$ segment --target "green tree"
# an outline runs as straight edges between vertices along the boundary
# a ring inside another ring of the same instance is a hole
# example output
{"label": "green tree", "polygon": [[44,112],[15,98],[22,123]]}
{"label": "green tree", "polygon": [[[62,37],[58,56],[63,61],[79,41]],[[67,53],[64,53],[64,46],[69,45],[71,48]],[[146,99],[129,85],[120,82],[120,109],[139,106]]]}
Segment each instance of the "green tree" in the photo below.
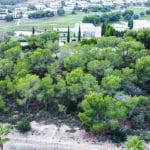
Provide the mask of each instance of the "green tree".
{"label": "green tree", "polygon": [[8,15],[5,17],[5,21],[10,22],[14,20],[14,17],[12,15]]}
{"label": "green tree", "polygon": [[119,124],[119,120],[126,116],[125,115],[126,110],[125,108],[120,101],[118,101],[110,96],[105,96],[101,93],[91,93],[87,95],[86,95],[84,99],[81,104],[83,110],[82,114],[80,111],[79,116],[80,120],[87,126],[89,127],[91,131],[95,132],[99,132],[105,129],[114,128],[118,126]]}
{"label": "green tree", "polygon": [[34,17],[34,19],[48,17],[54,17],[54,15],[55,15],[53,11],[46,11],[38,10],[38,11],[28,14],[28,18],[33,19]]}
{"label": "green tree", "polygon": [[147,56],[149,54],[148,50],[145,49],[143,44],[141,44],[141,43],[131,39],[130,37],[128,40],[127,38],[127,40],[120,43],[116,49],[116,53],[118,53],[121,57],[122,61],[121,59],[121,63],[120,66],[123,67],[133,67],[133,65],[136,61],[137,59],[142,57],[143,56]]}
{"label": "green tree", "polygon": [[66,83],[64,79],[60,79],[54,87],[55,89],[55,97],[61,99],[61,100],[66,99],[67,95],[67,87]]}
{"label": "green tree", "polygon": [[7,50],[4,52],[4,56],[5,58],[10,60],[14,62],[15,63],[20,56],[21,54],[21,47],[20,46],[16,46],[16,47],[11,48]]}
{"label": "green tree", "polygon": [[145,88],[149,91],[150,91],[149,89],[150,79],[150,56],[144,56],[146,57],[141,57],[141,58],[137,60],[135,67],[136,69],[136,73],[138,77],[139,81],[138,82]]}
{"label": "green tree", "polygon": [[55,58],[57,59],[58,58],[57,54],[59,51],[59,41],[54,41],[54,42],[50,40],[46,42],[45,48],[49,50],[53,53],[55,54]]}
{"label": "green tree", "polygon": [[26,112],[29,112],[29,108],[31,101],[34,101],[37,105],[37,103],[39,100],[40,102],[39,97],[41,86],[41,82],[38,76],[34,75],[31,75],[29,74],[22,78],[19,78],[16,82],[16,89],[19,95],[18,100],[17,98],[17,103],[22,106],[25,106],[26,110]]}
{"label": "green tree", "polygon": [[122,15],[125,20],[129,20],[133,18],[134,12],[135,11],[129,10],[125,10],[122,14]]}
{"label": "green tree", "polygon": [[3,110],[3,112],[6,108],[6,104],[2,96],[0,96],[0,110]]}
{"label": "green tree", "polygon": [[13,68],[13,62],[8,59],[1,59],[0,62],[0,78],[3,78],[7,75],[11,75]]}
{"label": "green tree", "polygon": [[2,124],[0,124],[0,146],[1,150],[3,150],[3,146],[5,142],[6,143],[8,140],[7,135],[8,135],[10,131],[8,127],[7,127]]}
{"label": "green tree", "polygon": [[76,110],[77,105],[81,100],[82,98],[83,100],[84,95],[89,93],[90,91],[94,91],[98,92],[99,90],[99,86],[97,81],[95,77],[90,74],[84,73],[82,69],[80,68],[78,68],[71,71],[71,72],[67,74],[66,78],[66,82],[67,94],[66,94],[68,99],[65,100],[67,100],[66,104],[68,104],[68,107],[69,109],[74,108],[72,109]]}
{"label": "green tree", "polygon": [[65,10],[63,8],[59,8],[57,11],[57,15],[60,16],[64,16],[65,14]]}
{"label": "green tree", "polygon": [[33,52],[29,52],[25,54],[25,58],[24,56],[26,62],[27,62],[29,69],[30,72],[33,73],[34,73],[40,76],[41,77],[45,76],[44,75],[47,71],[47,65],[51,63],[52,61],[53,60],[51,51],[47,49],[39,49],[41,48],[38,49]]}
{"label": "green tree", "polygon": [[78,53],[73,55],[69,57],[67,57],[64,61],[64,67],[69,71],[73,70],[74,69],[79,67],[84,68],[85,65],[87,61],[86,55],[85,57],[83,54]]}
{"label": "green tree", "polygon": [[94,61],[90,61],[87,65],[87,68],[89,72],[90,73],[97,77],[97,79],[100,78],[102,78],[104,74],[104,70],[110,67],[111,65],[111,63],[107,60],[92,60]]}
{"label": "green tree", "polygon": [[103,88],[104,88],[104,91],[108,94],[112,95],[116,93],[116,91],[120,90],[121,88],[121,84],[122,78],[118,76],[111,75],[103,78],[101,83]]}
{"label": "green tree", "polygon": [[52,103],[52,99],[54,96],[54,88],[52,78],[51,80],[50,76],[46,75],[48,76],[46,76],[43,78],[42,79],[41,84],[41,88],[42,90],[40,96],[43,98],[40,98],[44,104],[45,105],[45,109],[48,110],[49,103],[50,105]]}

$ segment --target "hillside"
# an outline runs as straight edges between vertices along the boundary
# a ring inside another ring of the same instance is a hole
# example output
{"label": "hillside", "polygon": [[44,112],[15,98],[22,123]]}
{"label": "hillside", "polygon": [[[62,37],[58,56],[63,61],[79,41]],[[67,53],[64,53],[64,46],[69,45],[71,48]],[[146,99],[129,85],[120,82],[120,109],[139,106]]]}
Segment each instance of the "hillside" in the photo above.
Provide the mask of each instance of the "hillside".
{"label": "hillside", "polygon": [[[146,145],[145,143],[150,141],[150,86],[150,45],[149,38],[150,30],[146,29],[138,31],[134,31],[130,30],[125,32],[120,32],[115,30],[108,24],[104,24],[104,33],[102,38],[82,39],[81,32],[78,33],[78,41],[70,42],[69,29],[67,36],[68,42],[63,46],[59,46],[59,34],[55,31],[46,31],[39,35],[34,35],[34,31],[31,36],[27,36],[19,40],[6,38],[5,41],[0,43],[0,96],[0,119],[2,123],[9,123],[11,130],[10,132],[0,123],[0,140],[8,134],[11,141],[6,146],[13,147],[17,141],[20,141],[19,147],[25,145],[34,148],[37,142],[41,139],[42,146],[44,143],[51,144],[58,144],[67,145],[71,147],[77,146],[82,147],[90,147],[94,149],[106,147],[105,143],[101,146],[99,141],[111,141],[122,146],[129,147],[138,146],[142,148],[137,150],[145,150]],[[88,135],[89,141],[87,143],[85,135]],[[47,121],[47,125],[42,123],[43,120]],[[21,45],[22,42],[26,42],[26,45]],[[134,146],[134,141],[138,143]],[[58,121],[61,117],[62,122]],[[54,135],[50,135],[53,131]],[[74,132],[72,134],[66,132]]]}

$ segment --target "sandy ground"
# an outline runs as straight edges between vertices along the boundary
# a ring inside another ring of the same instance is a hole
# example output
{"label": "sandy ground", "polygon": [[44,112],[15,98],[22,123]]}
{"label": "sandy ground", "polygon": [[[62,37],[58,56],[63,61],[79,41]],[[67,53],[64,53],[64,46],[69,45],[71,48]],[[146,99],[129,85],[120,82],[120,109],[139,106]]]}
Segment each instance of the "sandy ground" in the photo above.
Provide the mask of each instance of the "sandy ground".
{"label": "sandy ground", "polygon": [[5,146],[5,150],[122,150],[122,148],[115,145],[109,142],[98,142],[97,140],[90,137],[88,135],[82,128],[82,130],[77,127],[73,128],[73,131],[72,128],[64,124],[63,124],[59,127],[54,124],[45,125],[44,123],[38,123],[34,121],[32,122],[31,123],[32,131],[25,134],[21,134],[17,131],[14,128],[8,136],[10,140]]}

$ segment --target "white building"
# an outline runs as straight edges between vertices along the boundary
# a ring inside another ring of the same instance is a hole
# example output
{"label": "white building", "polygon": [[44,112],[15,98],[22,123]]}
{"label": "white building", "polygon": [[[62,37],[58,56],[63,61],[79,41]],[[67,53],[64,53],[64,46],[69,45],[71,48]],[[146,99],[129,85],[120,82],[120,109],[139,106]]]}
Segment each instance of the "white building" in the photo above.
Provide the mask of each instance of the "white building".
{"label": "white building", "polygon": [[37,10],[42,10],[46,9],[46,6],[43,4],[39,4],[35,5],[35,6]]}
{"label": "white building", "polygon": [[21,16],[26,17],[27,17],[28,9],[27,7],[19,7],[15,8],[15,9],[13,13],[14,18],[17,18]]}
{"label": "white building", "polygon": [[[76,23],[74,28],[70,28],[70,41],[77,41],[78,39],[79,28],[80,28],[81,34],[81,39],[87,39],[96,38],[100,38],[101,36],[101,28],[99,27],[97,27],[90,23]],[[64,44],[67,40],[67,38],[68,28],[55,28],[53,29],[59,32],[60,40],[60,42],[64,42]]]}
{"label": "white building", "polygon": [[5,19],[5,18],[8,14],[8,9],[0,9],[0,18],[1,20]]}
{"label": "white building", "polygon": [[81,32],[81,36],[84,40],[84,38],[87,39],[93,38],[97,38],[101,37],[101,32],[99,27],[97,27],[90,23],[79,23],[81,24],[78,23],[76,24],[75,25],[74,31],[76,35],[77,35],[79,31],[79,26],[80,28]]}

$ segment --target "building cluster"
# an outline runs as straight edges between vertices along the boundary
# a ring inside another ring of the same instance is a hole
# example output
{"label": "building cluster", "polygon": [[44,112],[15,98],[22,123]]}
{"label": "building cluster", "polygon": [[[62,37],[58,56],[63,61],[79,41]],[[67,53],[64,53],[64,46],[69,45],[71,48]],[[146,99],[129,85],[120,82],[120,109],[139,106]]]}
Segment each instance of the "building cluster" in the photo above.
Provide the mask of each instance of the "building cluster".
{"label": "building cluster", "polygon": [[[46,11],[51,11],[55,13],[56,13],[59,8],[63,8],[66,12],[70,12],[75,9],[73,8],[79,7],[77,8],[83,9],[87,8],[87,9],[93,6],[105,7],[108,6],[123,6],[124,4],[139,3],[143,3],[147,1],[148,0],[43,0],[35,1],[35,2],[31,0],[32,1],[27,1],[26,3],[17,5],[14,7],[13,5],[11,9],[10,10],[10,6],[6,9],[0,9],[0,19],[4,19],[7,15],[11,15],[15,18],[23,17],[27,17],[28,15],[28,14],[39,11],[39,10]],[[29,9],[28,5],[34,5],[36,9],[34,10]]]}

